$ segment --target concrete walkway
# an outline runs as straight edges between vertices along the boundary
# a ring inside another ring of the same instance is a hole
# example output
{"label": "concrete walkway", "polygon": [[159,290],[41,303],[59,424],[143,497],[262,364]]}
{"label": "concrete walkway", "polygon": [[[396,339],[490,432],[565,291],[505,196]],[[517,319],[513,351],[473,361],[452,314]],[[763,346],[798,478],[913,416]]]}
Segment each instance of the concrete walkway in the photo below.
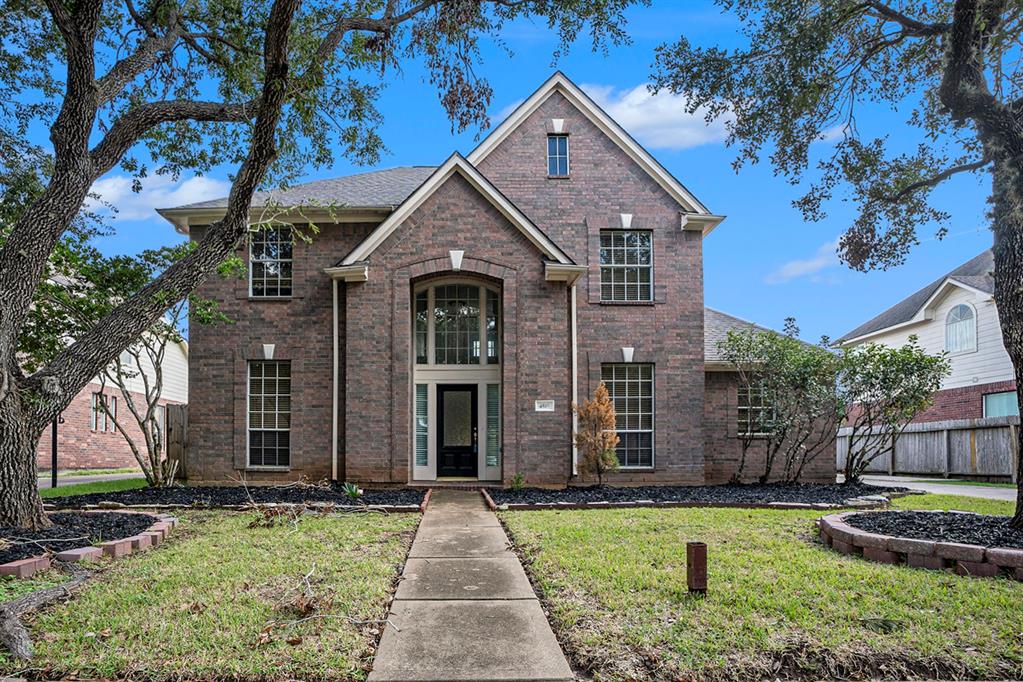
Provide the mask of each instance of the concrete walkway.
{"label": "concrete walkway", "polygon": [[863,482],[874,485],[883,485],[897,486],[939,494],[943,494],[975,497],[995,500],[1016,501],[1016,490],[1012,488],[976,485],[949,484],[943,479],[928,479],[924,477],[911,478],[900,476],[866,475],[862,477]]}
{"label": "concrete walkway", "polygon": [[386,625],[369,682],[464,680],[573,680],[573,674],[523,570],[495,514],[485,508],[478,491],[434,490],[413,544],[388,618],[396,628]]}

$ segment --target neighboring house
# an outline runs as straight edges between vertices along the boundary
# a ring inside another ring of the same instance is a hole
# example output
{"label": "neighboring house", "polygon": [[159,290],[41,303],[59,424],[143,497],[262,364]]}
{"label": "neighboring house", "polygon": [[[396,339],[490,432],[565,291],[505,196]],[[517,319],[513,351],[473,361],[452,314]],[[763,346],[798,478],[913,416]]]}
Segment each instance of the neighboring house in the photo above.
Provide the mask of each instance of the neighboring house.
{"label": "neighboring house", "polygon": [[[97,377],[78,393],[61,414],[63,422],[58,424],[58,469],[84,469],[137,467],[137,462],[122,433],[115,427],[113,419],[99,407],[104,399],[123,428],[127,429],[140,451],[145,452],[145,441],[135,419],[128,410],[121,390],[107,381],[104,387]],[[188,344],[183,341],[179,343],[169,342],[162,365],[163,384],[158,415],[161,424],[166,425],[166,406],[170,404],[188,404]],[[37,450],[37,465],[39,469],[50,469],[52,460],[52,432],[48,428],[41,437]],[[145,403],[142,377],[129,377],[126,382],[138,407],[143,410]],[[125,354],[123,361],[128,367],[134,367],[134,360]],[[148,377],[154,376],[152,366],[145,365]]]}
{"label": "neighboring house", "polygon": [[[466,157],[454,154],[438,167],[405,167],[313,182],[253,200],[252,222],[259,223],[268,200],[293,226],[316,220],[319,230],[311,242],[295,239],[292,226],[277,224],[254,232],[249,247],[240,251],[250,270],[246,281],[211,278],[198,290],[235,321],[228,326],[191,325],[189,447],[186,467],[191,480],[328,478],[378,484],[484,481],[507,485],[520,473],[529,484],[562,485],[578,482],[571,404],[590,396],[602,380],[613,396],[618,416],[620,471],[607,479],[617,483],[723,483],[730,478],[739,454],[737,378],[719,363],[712,340],[749,323],[704,308],[702,241],[723,218],[713,214],[574,84],[558,72],[539,88]],[[194,240],[202,239],[205,225],[225,214],[226,199],[159,211]],[[834,480],[833,457],[808,474],[812,480]]]}
{"label": "neighboring house", "polygon": [[843,345],[852,346],[868,342],[897,346],[905,343],[911,335],[917,336],[919,343],[927,352],[935,354],[946,351],[951,364],[951,372],[936,395],[933,406],[916,418],[917,422],[1018,415],[1013,366],[1003,345],[997,310],[993,298],[993,255],[987,250],[901,301],[876,317],[844,335],[839,341]]}

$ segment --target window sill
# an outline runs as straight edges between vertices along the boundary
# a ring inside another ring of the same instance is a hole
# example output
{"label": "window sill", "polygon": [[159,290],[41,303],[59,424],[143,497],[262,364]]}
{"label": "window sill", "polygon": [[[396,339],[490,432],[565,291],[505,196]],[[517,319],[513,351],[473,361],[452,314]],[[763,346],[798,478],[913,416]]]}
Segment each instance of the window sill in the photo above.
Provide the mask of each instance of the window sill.
{"label": "window sill", "polygon": [[305,297],[300,295],[286,296],[254,296],[245,294],[235,297],[240,300],[247,300],[253,302],[260,302],[279,303],[302,299]]}
{"label": "window sill", "polygon": [[244,467],[244,471],[261,472],[269,472],[286,473],[291,471],[290,466],[254,466],[251,465]]}
{"label": "window sill", "polygon": [[549,180],[567,180],[571,179],[571,175],[548,175],[547,178]]}
{"label": "window sill", "polygon": [[618,470],[619,472],[634,473],[655,472],[655,466],[619,466]]}
{"label": "window sill", "polygon": [[659,302],[654,300],[644,301],[623,301],[601,300],[597,302],[599,305],[614,306],[653,306]]}

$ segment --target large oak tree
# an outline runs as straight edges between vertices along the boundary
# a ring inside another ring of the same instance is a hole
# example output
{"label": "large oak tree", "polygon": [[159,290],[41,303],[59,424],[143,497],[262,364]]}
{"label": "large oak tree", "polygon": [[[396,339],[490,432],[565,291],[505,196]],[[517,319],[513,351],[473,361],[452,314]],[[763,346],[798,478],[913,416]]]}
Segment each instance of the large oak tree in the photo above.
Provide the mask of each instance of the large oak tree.
{"label": "large oak tree", "polygon": [[[808,193],[795,203],[809,221],[825,218],[826,202],[843,189],[859,207],[858,216],[840,240],[839,254],[850,267],[863,270],[899,265],[918,240],[918,230],[934,227],[942,237],[951,216],[929,203],[931,190],[955,175],[970,173],[990,177],[990,219],[994,235],[995,295],[1004,343],[1015,368],[1018,401],[1023,402],[1023,78],[1020,72],[1022,5],[1006,0],[716,0],[740,20],[749,46],[735,51],[694,46],[684,37],[659,49],[655,66],[655,86],[686,95],[691,111],[707,106],[710,118],[727,116],[730,142],[739,147],[738,165],[756,161],[765,147],[776,171],[798,182],[807,170],[810,145],[837,130],[844,131]],[[856,112],[869,103],[908,110],[907,125],[920,131],[920,143],[910,151],[892,151],[888,137],[864,139],[856,125]],[[1023,476],[1012,525],[1023,528]],[[1023,458],[1023,441],[1016,451]]]}
{"label": "large oak tree", "polygon": [[[496,36],[507,21],[531,15],[557,32],[563,48],[588,31],[596,48],[624,40],[622,11],[634,0],[133,0],[1,0],[0,9],[0,187],[4,202],[0,218],[0,524],[37,528],[48,524],[36,491],[35,448],[42,431],[82,387],[167,310],[211,274],[246,238],[252,193],[291,178],[308,163],[328,164],[334,147],[356,161],[374,161],[382,145],[375,131],[380,118],[373,104],[386,76],[415,61],[424,66],[455,129],[485,125],[491,89],[478,74],[480,40]],[[94,182],[118,167],[140,180],[150,173],[205,172],[222,164],[233,164],[235,170],[225,216],[213,224],[190,252],[39,367],[27,369],[18,352],[18,341],[49,263],[65,235],[77,225]],[[39,129],[49,130],[49,148],[30,144]],[[19,173],[31,159],[38,175]]]}

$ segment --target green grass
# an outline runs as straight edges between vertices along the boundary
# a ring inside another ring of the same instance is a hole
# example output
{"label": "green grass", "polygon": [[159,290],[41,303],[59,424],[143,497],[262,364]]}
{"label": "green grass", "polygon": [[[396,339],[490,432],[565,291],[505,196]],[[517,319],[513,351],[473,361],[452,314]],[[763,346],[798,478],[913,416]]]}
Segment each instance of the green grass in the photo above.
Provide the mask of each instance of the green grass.
{"label": "green grass", "polygon": [[1017,487],[1015,483],[1001,482],[991,482],[957,479],[916,479],[911,482],[926,483],[935,483],[943,485],[977,486],[982,487],[1008,488],[1013,489]]}
{"label": "green grass", "polygon": [[126,479],[69,485],[56,488],[42,488],[39,492],[43,499],[95,493],[114,492],[146,487],[145,478],[138,479]]}
{"label": "green grass", "polygon": [[[531,563],[527,566],[545,597],[556,632],[577,664],[598,679],[672,679],[737,680],[794,676],[808,678],[1002,677],[1019,678],[1023,672],[1023,584],[1003,579],[965,579],[951,574],[882,565],[834,553],[815,541],[814,512],[724,509],[639,509],[511,512],[501,514],[514,539]],[[709,544],[709,592],[705,599],[690,596],[685,585],[685,541],[698,539]],[[897,508],[950,508],[1008,514],[1012,504],[957,496],[910,496],[896,501]]]}
{"label": "green grass", "polygon": [[0,604],[13,600],[25,594],[61,583],[68,579],[59,572],[55,570],[40,573],[30,579],[18,579],[11,576],[0,576]]}
{"label": "green grass", "polygon": [[1013,502],[948,494],[927,494],[923,495],[911,495],[892,500],[892,507],[896,509],[941,510],[951,510],[968,511],[985,514],[1007,516],[1012,515],[1015,507]]}
{"label": "green grass", "polygon": [[[121,467],[123,468],[74,469],[66,470],[58,469],[58,478],[63,477],[90,476],[103,475],[134,474],[140,474],[141,470],[137,467]],[[42,469],[38,471],[38,478],[50,479],[50,469]]]}
{"label": "green grass", "polygon": [[[165,546],[110,563],[71,600],[41,612],[29,623],[38,654],[32,665],[56,679],[68,675],[86,678],[293,680],[297,679],[344,680],[363,678],[374,652],[373,645],[382,624],[355,624],[383,619],[397,569],[407,553],[418,515],[351,515],[303,518],[296,528],[288,524],[272,528],[249,528],[253,513],[188,512]],[[301,617],[285,605],[294,600],[306,574],[315,597],[314,619],[288,625],[269,626]],[[17,671],[17,665],[0,657],[0,673]]]}

